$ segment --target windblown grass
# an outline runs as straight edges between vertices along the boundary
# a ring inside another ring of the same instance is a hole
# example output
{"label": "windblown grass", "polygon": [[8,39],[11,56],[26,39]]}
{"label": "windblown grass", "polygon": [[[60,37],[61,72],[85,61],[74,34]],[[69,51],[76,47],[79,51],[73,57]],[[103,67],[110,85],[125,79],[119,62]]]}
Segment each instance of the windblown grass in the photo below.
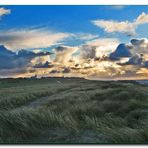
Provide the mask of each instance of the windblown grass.
{"label": "windblown grass", "polygon": [[51,79],[41,79],[27,80],[29,79],[3,80],[0,81],[0,142],[3,143],[44,143],[61,143],[65,142],[72,143],[148,143],[148,86],[141,85],[131,82],[126,81],[124,82],[112,82],[90,81],[82,79],[67,78],[55,78]]}

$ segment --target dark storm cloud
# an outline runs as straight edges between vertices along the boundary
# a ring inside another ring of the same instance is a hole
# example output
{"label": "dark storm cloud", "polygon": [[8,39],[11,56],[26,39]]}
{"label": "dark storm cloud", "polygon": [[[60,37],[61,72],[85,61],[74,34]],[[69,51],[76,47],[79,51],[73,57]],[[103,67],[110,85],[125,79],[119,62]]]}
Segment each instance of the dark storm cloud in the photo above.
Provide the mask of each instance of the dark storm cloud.
{"label": "dark storm cloud", "polygon": [[60,73],[60,71],[56,70],[51,70],[50,73],[54,73],[52,74],[56,73]]}
{"label": "dark storm cloud", "polygon": [[70,73],[71,70],[69,69],[71,68],[65,67],[63,71],[61,72],[66,73]]}
{"label": "dark storm cloud", "polygon": [[9,69],[20,68],[29,66],[30,62],[33,58],[41,56],[49,55],[52,53],[48,52],[43,52],[35,53],[31,51],[21,50],[17,53],[11,51],[7,49],[2,45],[0,47],[0,69]]}
{"label": "dark storm cloud", "polygon": [[33,66],[35,68],[51,68],[55,66],[51,63],[47,61],[44,63],[39,63]]}
{"label": "dark storm cloud", "polygon": [[131,57],[132,54],[131,54],[129,46],[128,46],[125,44],[119,44],[115,51],[111,53],[109,57],[110,57],[111,60],[118,60],[123,57]]}

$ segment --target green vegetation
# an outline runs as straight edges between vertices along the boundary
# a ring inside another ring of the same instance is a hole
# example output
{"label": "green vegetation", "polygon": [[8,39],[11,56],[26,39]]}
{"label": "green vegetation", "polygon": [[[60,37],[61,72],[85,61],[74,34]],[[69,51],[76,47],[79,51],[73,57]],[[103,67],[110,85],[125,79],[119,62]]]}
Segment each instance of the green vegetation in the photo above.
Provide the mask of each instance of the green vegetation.
{"label": "green vegetation", "polygon": [[148,85],[143,85],[136,83],[133,81],[93,81],[75,78],[43,78],[41,79],[4,79],[0,80],[0,143],[148,143]]}

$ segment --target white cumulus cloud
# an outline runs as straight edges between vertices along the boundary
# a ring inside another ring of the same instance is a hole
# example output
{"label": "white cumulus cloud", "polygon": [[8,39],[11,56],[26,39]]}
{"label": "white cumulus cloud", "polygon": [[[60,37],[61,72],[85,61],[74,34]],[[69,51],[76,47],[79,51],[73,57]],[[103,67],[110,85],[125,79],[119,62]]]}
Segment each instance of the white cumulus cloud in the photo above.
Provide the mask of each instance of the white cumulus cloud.
{"label": "white cumulus cloud", "polygon": [[105,31],[109,33],[118,32],[124,33],[128,35],[136,35],[136,29],[139,25],[143,24],[148,23],[148,14],[147,14],[143,12],[143,13],[139,15],[136,19],[131,22],[127,21],[128,20],[124,21],[120,21],[122,22],[111,20],[104,20],[100,19],[96,20],[93,20],[92,23],[97,26],[104,29]]}

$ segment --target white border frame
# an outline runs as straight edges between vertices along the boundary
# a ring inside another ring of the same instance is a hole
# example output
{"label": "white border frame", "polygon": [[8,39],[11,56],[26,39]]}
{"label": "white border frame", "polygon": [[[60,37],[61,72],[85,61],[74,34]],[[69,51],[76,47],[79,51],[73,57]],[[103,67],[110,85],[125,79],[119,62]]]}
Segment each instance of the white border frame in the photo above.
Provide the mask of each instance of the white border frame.
{"label": "white border frame", "polygon": [[148,1],[146,0],[0,0],[0,5],[148,5]]}
{"label": "white border frame", "polygon": [[[144,0],[0,0],[0,4],[1,6],[4,5],[148,5],[148,1]],[[123,147],[127,148],[132,146],[137,147],[146,146],[147,148],[147,145],[119,145],[103,145],[105,146],[99,145],[89,145],[85,144],[87,145],[56,145],[50,145],[50,148],[68,147],[74,147],[78,148],[83,147],[92,147],[92,146],[101,148],[110,146],[111,147],[116,147],[118,148]],[[29,148],[32,147],[37,147],[41,148],[44,146],[38,145],[29,145],[31,146],[25,145],[21,145],[21,147]],[[20,147],[20,145],[12,145],[2,146],[1,144],[1,148],[18,147]],[[49,145],[44,145],[45,147],[48,146],[49,148]]]}

